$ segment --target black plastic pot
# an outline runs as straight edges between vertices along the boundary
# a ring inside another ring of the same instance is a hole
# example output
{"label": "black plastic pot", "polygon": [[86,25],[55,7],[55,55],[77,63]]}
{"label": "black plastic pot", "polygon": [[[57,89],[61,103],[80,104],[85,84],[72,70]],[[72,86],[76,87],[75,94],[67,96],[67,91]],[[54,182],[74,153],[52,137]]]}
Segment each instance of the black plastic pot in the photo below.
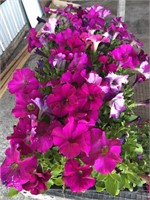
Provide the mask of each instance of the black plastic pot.
{"label": "black plastic pot", "polygon": [[140,188],[136,191],[131,192],[129,191],[121,191],[119,195],[114,197],[109,195],[106,191],[98,193],[93,189],[87,191],[83,193],[78,194],[74,193],[73,193],[68,189],[66,189],[64,193],[63,193],[61,189],[56,189],[56,188],[54,189],[50,189],[47,193],[47,195],[56,196],[70,199],[79,200],[90,200],[88,199],[95,200],[115,200],[123,200],[127,199],[132,200],[130,199],[141,200],[150,200],[150,192],[149,194],[145,191],[147,190],[141,189]]}

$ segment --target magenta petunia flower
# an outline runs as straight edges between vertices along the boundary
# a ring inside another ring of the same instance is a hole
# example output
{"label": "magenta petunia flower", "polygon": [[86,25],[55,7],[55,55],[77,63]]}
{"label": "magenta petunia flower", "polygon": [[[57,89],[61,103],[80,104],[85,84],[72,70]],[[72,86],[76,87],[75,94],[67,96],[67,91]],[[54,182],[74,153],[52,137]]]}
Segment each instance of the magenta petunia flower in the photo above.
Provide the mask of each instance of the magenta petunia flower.
{"label": "magenta petunia flower", "polygon": [[101,89],[104,93],[108,93],[110,89],[110,87],[107,81],[102,79],[95,71],[91,71],[91,72],[87,74],[86,71],[87,70],[82,70],[81,73],[82,77],[89,83],[92,83],[100,87]]}
{"label": "magenta petunia flower", "polygon": [[85,9],[89,11],[92,10],[93,11],[94,10],[98,15],[98,17],[103,18],[104,18],[110,15],[111,13],[112,12],[108,9],[107,9],[100,5],[94,5],[90,7],[88,7]]}
{"label": "magenta petunia flower", "polygon": [[69,112],[75,109],[78,103],[76,93],[76,88],[70,84],[64,84],[64,85],[56,87],[53,89],[52,94],[49,95],[47,99],[47,104],[50,108],[52,111],[52,113],[58,117],[62,117],[66,115]]}
{"label": "magenta petunia flower", "polygon": [[127,84],[128,82],[128,75],[118,75],[113,73],[109,73],[105,78],[109,81],[110,87],[113,92],[119,92],[121,89],[123,84]]}
{"label": "magenta petunia flower", "polygon": [[125,106],[125,102],[124,98],[123,93],[121,93],[117,94],[110,102],[109,100],[109,105],[111,109],[110,112],[110,118],[112,117],[116,119],[119,117],[120,113],[124,111],[126,107]]}
{"label": "magenta petunia flower", "polygon": [[104,93],[103,92],[101,88],[95,84],[91,83],[87,84],[85,83],[82,87],[78,89],[78,97],[80,106],[85,107],[86,107],[90,110],[97,110],[102,106]]}
{"label": "magenta petunia flower", "polygon": [[17,69],[13,75],[13,79],[9,82],[8,86],[9,92],[13,94],[22,93],[31,93],[32,90],[34,90],[38,89],[39,85],[38,81],[35,77],[35,75],[34,71],[33,71],[28,68],[25,68],[21,69]]}
{"label": "magenta petunia flower", "polygon": [[38,115],[39,109],[36,104],[32,101],[33,100],[29,98],[29,100],[27,96],[23,95],[22,96],[21,94],[17,96],[16,100],[16,104],[12,111],[12,114],[17,118],[22,118],[27,117],[33,114],[36,115]]}
{"label": "magenta petunia flower", "polygon": [[42,47],[42,44],[41,44],[37,35],[37,33],[35,29],[36,28],[31,28],[29,34],[27,38],[28,44],[28,51],[31,52],[35,47],[39,48]]}
{"label": "magenta petunia flower", "polygon": [[88,21],[87,25],[87,29],[90,30],[102,29],[104,26],[105,22],[103,18],[105,16],[107,16],[107,14],[104,14],[104,8],[100,6],[96,5],[92,7],[87,7],[86,10],[88,11],[86,15],[83,16],[86,17],[87,21]]}
{"label": "magenta petunia flower", "polygon": [[130,68],[132,70],[138,66],[139,64],[138,54],[134,48],[129,44],[123,44],[113,50],[110,54],[113,58],[113,59],[117,61],[119,65],[119,67],[126,68]]}
{"label": "magenta petunia flower", "polygon": [[6,155],[6,157],[0,168],[1,172],[1,177],[2,183],[6,185],[8,187],[13,187],[20,191],[23,189],[22,186],[24,184],[28,182],[30,178],[32,172],[36,169],[37,165],[37,160],[35,156],[24,158],[26,159],[21,160],[20,157],[20,152],[14,147],[10,147],[12,148],[8,148],[5,153]]}
{"label": "magenta petunia flower", "polygon": [[66,186],[70,187],[71,191],[74,192],[83,192],[91,187],[93,187],[95,184],[95,180],[92,176],[91,178],[92,168],[93,167],[86,165],[80,166],[77,160],[68,160],[65,165],[64,173],[63,174],[63,181],[65,182]]}
{"label": "magenta petunia flower", "polygon": [[116,38],[120,40],[127,39],[131,38],[130,37],[130,35],[127,29],[128,29],[127,24],[124,22],[123,22],[121,17],[116,17],[114,18],[113,18],[110,25],[107,29],[108,33],[110,33],[112,35],[112,39],[115,40]]}
{"label": "magenta petunia flower", "polygon": [[33,194],[36,195],[41,193],[48,189],[47,184],[46,186],[46,182],[50,179],[51,173],[50,175],[50,170],[44,171],[42,171],[41,167],[37,166],[39,167],[32,173],[30,178],[28,182],[22,185],[23,189],[27,190],[25,191],[30,191],[32,195]]}
{"label": "magenta petunia flower", "polygon": [[11,146],[17,146],[17,150],[19,150],[22,155],[28,155],[28,154],[33,152],[33,150],[31,148],[29,142],[30,144],[29,135],[32,127],[31,124],[31,118],[30,120],[27,116],[27,118],[20,118],[18,123],[17,126],[14,127],[14,133],[7,137],[8,141],[9,139],[10,141]]}
{"label": "magenta petunia flower", "polygon": [[33,149],[33,150],[38,152],[45,153],[51,148],[53,144],[51,132],[52,132],[52,126],[44,122],[39,122],[37,125],[37,127],[34,127],[31,131],[30,139],[31,143],[31,149]]}
{"label": "magenta petunia flower", "polygon": [[85,42],[82,41],[79,36],[73,36],[69,38],[68,38],[66,42],[67,46],[71,49],[72,52],[83,52],[84,51],[86,46]]}
{"label": "magenta petunia flower", "polygon": [[101,130],[97,128],[92,128],[91,131],[91,149],[88,155],[88,156],[83,153],[82,156],[82,161],[86,164],[90,165],[94,165],[94,168],[100,173],[104,174],[108,174],[112,172],[115,169],[116,165],[117,162],[121,162],[122,160],[121,156],[120,158],[121,149],[121,145],[120,141],[116,139],[114,140],[107,139],[104,132]]}
{"label": "magenta petunia flower", "polygon": [[75,122],[75,121],[73,117],[70,117],[67,123],[63,128],[59,126],[59,127],[54,128],[54,129],[52,132],[54,146],[55,145],[59,147],[60,154],[61,153],[65,156],[70,159],[77,156],[82,152],[88,153],[90,149],[90,139],[89,135],[88,128],[85,123],[79,122],[81,121]]}
{"label": "magenta petunia flower", "polygon": [[65,47],[67,45],[66,41],[73,36],[78,36],[81,34],[77,31],[73,32],[70,28],[66,28],[66,29],[56,34],[55,41],[59,46],[61,46]]}

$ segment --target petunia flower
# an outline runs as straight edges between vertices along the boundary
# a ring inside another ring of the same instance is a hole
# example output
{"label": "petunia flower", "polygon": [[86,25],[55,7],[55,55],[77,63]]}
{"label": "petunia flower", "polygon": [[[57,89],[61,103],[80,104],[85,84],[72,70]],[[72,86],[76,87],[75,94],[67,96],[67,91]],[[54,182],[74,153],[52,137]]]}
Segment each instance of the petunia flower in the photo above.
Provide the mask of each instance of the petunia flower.
{"label": "petunia flower", "polygon": [[9,82],[8,86],[9,92],[16,95],[18,93],[31,93],[32,90],[34,90],[38,89],[39,85],[38,81],[35,77],[35,72],[28,68],[24,68],[22,69],[17,69],[13,75],[13,77],[11,81]]}
{"label": "petunia flower", "polygon": [[37,35],[37,33],[35,29],[36,28],[31,28],[29,34],[27,38],[28,44],[28,51],[31,52],[35,47],[39,48],[42,47],[42,44],[41,44]]}
{"label": "petunia flower", "polygon": [[94,5],[90,7],[88,7],[85,9],[89,11],[92,10],[93,12],[93,10],[97,13],[100,18],[104,18],[110,15],[111,13],[112,12],[108,9],[107,9],[100,5]]}
{"label": "petunia flower", "polygon": [[69,160],[66,162],[64,171],[63,176],[63,180],[66,185],[66,186],[70,187],[71,191],[74,192],[83,192],[91,187],[93,187],[95,183],[95,179],[91,176],[92,171],[92,167],[87,165],[80,166],[78,162],[79,161],[72,159],[74,160]]}
{"label": "petunia flower", "polygon": [[35,90],[30,93],[26,95],[22,94],[18,94],[16,98],[16,104],[12,111],[12,114],[17,118],[22,118],[32,115],[32,114],[37,115],[38,115],[39,111],[39,109],[37,105],[33,102],[32,98],[32,96],[34,100],[34,98],[42,96],[39,92]]}
{"label": "petunia flower", "polygon": [[73,117],[68,118],[68,122],[63,128],[59,126],[59,127],[54,128],[52,132],[54,146],[55,145],[59,147],[60,154],[61,153],[69,159],[73,158],[77,156],[82,152],[88,153],[90,149],[90,139],[88,131],[88,128],[86,124],[79,121],[77,122],[76,123]]}
{"label": "petunia flower", "polygon": [[36,195],[41,193],[48,189],[47,185],[46,184],[46,183],[50,178],[51,177],[50,170],[42,171],[42,169],[39,165],[36,170],[32,173],[30,178],[28,182],[22,185],[23,189],[27,191],[28,191],[32,192],[30,193]]}
{"label": "petunia flower", "polygon": [[110,111],[110,118],[112,117],[116,119],[119,117],[120,113],[124,111],[126,107],[125,106],[125,102],[124,98],[123,93],[121,93],[117,94],[110,102],[109,100],[109,105],[111,110]]}
{"label": "petunia flower", "polygon": [[81,158],[84,163],[90,165],[94,165],[94,168],[100,173],[104,174],[108,174],[112,172],[115,169],[116,165],[117,162],[121,162],[122,160],[120,156],[121,150],[121,145],[120,141],[116,139],[112,140],[106,138],[105,134],[106,133],[101,130],[97,128],[92,128],[91,131],[91,149],[88,155],[86,155],[83,153]]}
{"label": "petunia flower", "polygon": [[85,83],[79,90],[78,88],[78,97],[80,106],[85,107],[86,107],[91,110],[94,109],[92,110],[96,110],[98,109],[102,106],[104,93],[103,92],[101,88],[95,84],[92,83],[88,84]]}
{"label": "petunia flower", "polygon": [[37,127],[35,127],[31,130],[30,139],[31,144],[30,145],[32,150],[42,153],[46,153],[48,150],[49,149],[52,147],[53,143],[52,136],[51,134],[53,126],[50,125],[44,122],[38,122]]}
{"label": "petunia flower", "polygon": [[37,165],[37,160],[35,156],[28,157],[22,160],[20,158],[20,152],[14,147],[10,147],[12,148],[8,148],[5,153],[6,155],[6,157],[0,168],[1,172],[1,177],[2,183],[6,185],[8,187],[14,187],[19,191],[23,190],[22,185],[28,182],[30,178],[32,172],[36,169]]}
{"label": "petunia flower", "polygon": [[55,29],[57,25],[57,19],[55,18],[50,18],[48,22],[46,22],[44,26],[41,30],[41,33],[48,34],[55,33]]}
{"label": "petunia flower", "polygon": [[27,117],[25,118],[20,118],[18,124],[12,129],[14,129],[13,134],[12,134],[6,138],[8,139],[6,140],[10,140],[11,147],[12,146],[17,146],[17,150],[19,150],[22,155],[28,155],[28,154],[33,152],[33,150],[31,149],[29,137],[31,129],[32,129],[31,119]]}
{"label": "petunia flower", "polygon": [[141,76],[142,74],[145,78],[145,80],[150,79],[150,65],[148,61],[143,61],[140,65],[140,67],[135,69],[136,70],[141,73]]}
{"label": "petunia flower", "polygon": [[107,81],[103,80],[95,71],[91,71],[90,73],[86,74],[86,70],[82,70],[81,73],[81,74],[85,80],[89,83],[92,83],[100,87],[101,89],[104,93],[108,93],[110,89],[110,87]]}
{"label": "petunia flower", "polygon": [[109,81],[110,87],[113,92],[119,92],[121,89],[123,84],[127,84],[128,82],[128,75],[118,75],[113,73],[109,73],[105,78]]}
{"label": "petunia flower", "polygon": [[113,58],[113,59],[117,61],[119,65],[119,67],[126,68],[130,68],[132,70],[138,66],[139,64],[138,54],[134,48],[129,44],[123,44],[113,50],[110,54]]}
{"label": "petunia flower", "polygon": [[49,95],[46,102],[47,102],[47,104],[52,111],[52,114],[56,115],[58,117],[62,117],[68,114],[68,112],[69,112],[75,109],[77,104],[76,88],[70,84],[65,84],[63,85],[61,87],[61,85],[53,89],[52,93]]}

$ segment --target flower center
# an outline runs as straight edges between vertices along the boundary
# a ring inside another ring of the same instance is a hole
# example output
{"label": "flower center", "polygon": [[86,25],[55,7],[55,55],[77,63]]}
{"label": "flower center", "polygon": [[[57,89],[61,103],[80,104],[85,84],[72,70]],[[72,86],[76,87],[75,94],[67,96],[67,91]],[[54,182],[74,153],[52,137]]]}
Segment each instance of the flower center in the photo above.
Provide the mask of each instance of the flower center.
{"label": "flower center", "polygon": [[109,151],[108,146],[104,146],[101,150],[101,154],[104,155],[106,155],[108,152]]}
{"label": "flower center", "polygon": [[11,164],[11,168],[12,170],[16,170],[19,166],[19,164],[18,164],[14,162],[14,163]]}
{"label": "flower center", "polygon": [[117,85],[118,84],[116,80],[113,80],[112,83],[112,85]]}
{"label": "flower center", "polygon": [[91,102],[94,98],[92,95],[89,95],[88,98]]}
{"label": "flower center", "polygon": [[82,175],[83,173],[83,171],[82,170],[78,170],[79,175]]}
{"label": "flower center", "polygon": [[69,99],[68,98],[64,98],[63,101],[64,104],[69,102]]}
{"label": "flower center", "polygon": [[33,103],[29,103],[27,106],[27,108],[30,112],[31,111],[35,110],[35,105]]}
{"label": "flower center", "polygon": [[27,80],[24,80],[24,84],[25,86],[29,83],[28,82]]}

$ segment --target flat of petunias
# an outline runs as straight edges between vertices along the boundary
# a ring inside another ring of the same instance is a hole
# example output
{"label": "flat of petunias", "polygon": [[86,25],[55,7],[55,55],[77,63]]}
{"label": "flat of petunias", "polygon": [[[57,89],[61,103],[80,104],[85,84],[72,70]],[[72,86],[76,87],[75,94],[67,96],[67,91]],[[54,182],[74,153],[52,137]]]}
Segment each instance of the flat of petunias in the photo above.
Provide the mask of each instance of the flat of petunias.
{"label": "flat of petunias", "polygon": [[128,31],[126,23],[122,21],[121,17],[111,17],[111,11],[100,5],[94,5],[90,7],[74,7],[70,4],[65,9],[61,8],[54,10],[45,7],[47,14],[54,14],[53,18],[49,18],[48,22],[38,16],[38,23],[45,23],[40,33],[33,28],[31,29],[27,39],[29,52],[33,51],[40,57],[34,70],[27,68],[17,69],[8,85],[8,91],[16,97],[16,102],[15,106],[12,110],[12,114],[18,119],[18,123],[13,127],[13,131],[11,135],[6,138],[10,141],[10,147],[7,148],[5,158],[1,166],[1,179],[3,184],[7,187],[12,187],[18,191],[26,190],[33,194],[38,194],[43,193],[55,185],[63,188],[64,192],[66,187],[76,193],[85,192],[92,187],[99,192],[105,190],[112,195],[117,195],[123,189],[133,191],[134,187],[141,186],[147,182],[149,171],[148,139],[149,129],[148,124],[139,125],[141,118],[135,114],[135,107],[140,106],[149,106],[150,100],[140,99],[138,103],[134,101],[134,88],[146,80],[150,79],[150,70],[149,57],[142,49],[142,42],[137,39],[133,34]]}

